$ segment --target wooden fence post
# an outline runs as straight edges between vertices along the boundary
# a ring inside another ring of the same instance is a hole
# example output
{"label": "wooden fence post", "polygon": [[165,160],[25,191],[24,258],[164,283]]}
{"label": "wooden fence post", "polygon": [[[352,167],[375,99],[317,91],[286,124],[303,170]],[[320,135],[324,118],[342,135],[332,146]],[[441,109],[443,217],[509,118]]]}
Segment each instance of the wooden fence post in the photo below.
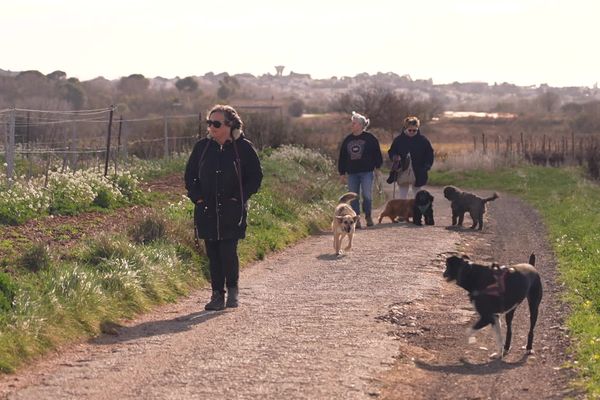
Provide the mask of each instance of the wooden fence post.
{"label": "wooden fence post", "polygon": [[164,117],[164,158],[167,159],[169,158],[169,146],[168,139],[169,141],[168,134],[168,118],[166,114]]}
{"label": "wooden fence post", "polygon": [[9,119],[9,123],[7,135],[6,140],[5,153],[5,157],[7,165],[7,177],[8,185],[11,186],[14,173],[14,162],[15,140],[15,129],[16,109],[12,108],[10,112]]}
{"label": "wooden fence post", "polygon": [[485,155],[487,152],[487,145],[485,137],[485,132],[482,132],[482,146],[483,154]]}
{"label": "wooden fence post", "polygon": [[521,130],[520,135],[520,141],[521,155],[523,155],[525,154],[524,139],[524,134]]}
{"label": "wooden fence post", "polygon": [[112,129],[113,115],[114,109],[114,105],[110,105],[110,109],[108,127],[107,134],[106,149],[105,160],[104,171],[104,175],[106,178],[108,171],[108,166],[110,154],[111,139]]}

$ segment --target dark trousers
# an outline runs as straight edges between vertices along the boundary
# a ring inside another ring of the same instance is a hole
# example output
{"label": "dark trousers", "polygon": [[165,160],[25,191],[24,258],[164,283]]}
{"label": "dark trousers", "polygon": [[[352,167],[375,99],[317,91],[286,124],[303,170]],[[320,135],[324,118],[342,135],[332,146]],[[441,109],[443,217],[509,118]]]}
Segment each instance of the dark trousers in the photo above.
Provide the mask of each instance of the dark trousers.
{"label": "dark trousers", "polygon": [[211,279],[211,286],[213,291],[217,291],[224,292],[225,284],[229,288],[233,288],[238,286],[239,272],[239,261],[237,253],[237,249],[238,239],[230,239],[228,240],[205,240],[205,245],[206,251],[209,261],[209,267]]}

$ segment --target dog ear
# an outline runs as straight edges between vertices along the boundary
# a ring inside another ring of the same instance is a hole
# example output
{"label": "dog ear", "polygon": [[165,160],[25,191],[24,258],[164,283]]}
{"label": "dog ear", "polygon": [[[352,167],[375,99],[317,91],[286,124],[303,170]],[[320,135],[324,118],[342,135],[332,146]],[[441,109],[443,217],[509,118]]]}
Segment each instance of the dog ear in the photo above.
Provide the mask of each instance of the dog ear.
{"label": "dog ear", "polygon": [[342,220],[345,218],[342,216],[335,216],[336,219],[341,221]]}

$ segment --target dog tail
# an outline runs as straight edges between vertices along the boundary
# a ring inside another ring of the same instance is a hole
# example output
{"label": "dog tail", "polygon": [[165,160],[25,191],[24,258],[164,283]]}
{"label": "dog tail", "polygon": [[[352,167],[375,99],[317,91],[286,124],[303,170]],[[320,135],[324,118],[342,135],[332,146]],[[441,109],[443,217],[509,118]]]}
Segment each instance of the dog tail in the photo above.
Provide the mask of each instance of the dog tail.
{"label": "dog tail", "polygon": [[486,202],[492,201],[500,197],[498,195],[495,191],[494,194],[490,197],[483,199],[483,203],[488,203]]}
{"label": "dog tail", "polygon": [[532,253],[529,258],[529,263],[530,265],[535,266],[536,258],[535,254],[533,253]]}
{"label": "dog tail", "polygon": [[347,192],[339,198],[339,204],[344,203],[348,203],[357,198],[358,196],[356,193],[352,192]]}

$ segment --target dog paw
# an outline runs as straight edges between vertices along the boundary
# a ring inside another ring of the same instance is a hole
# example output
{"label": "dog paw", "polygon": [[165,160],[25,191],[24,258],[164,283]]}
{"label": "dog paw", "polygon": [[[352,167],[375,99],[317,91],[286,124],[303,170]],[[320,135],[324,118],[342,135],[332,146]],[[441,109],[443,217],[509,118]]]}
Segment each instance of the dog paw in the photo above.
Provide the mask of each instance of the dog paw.
{"label": "dog paw", "polygon": [[491,359],[502,359],[503,357],[501,353],[495,352],[489,355],[490,360]]}
{"label": "dog paw", "polygon": [[535,353],[533,349],[527,349],[526,346],[523,346],[522,349],[527,351],[524,353],[527,355],[533,355]]}

